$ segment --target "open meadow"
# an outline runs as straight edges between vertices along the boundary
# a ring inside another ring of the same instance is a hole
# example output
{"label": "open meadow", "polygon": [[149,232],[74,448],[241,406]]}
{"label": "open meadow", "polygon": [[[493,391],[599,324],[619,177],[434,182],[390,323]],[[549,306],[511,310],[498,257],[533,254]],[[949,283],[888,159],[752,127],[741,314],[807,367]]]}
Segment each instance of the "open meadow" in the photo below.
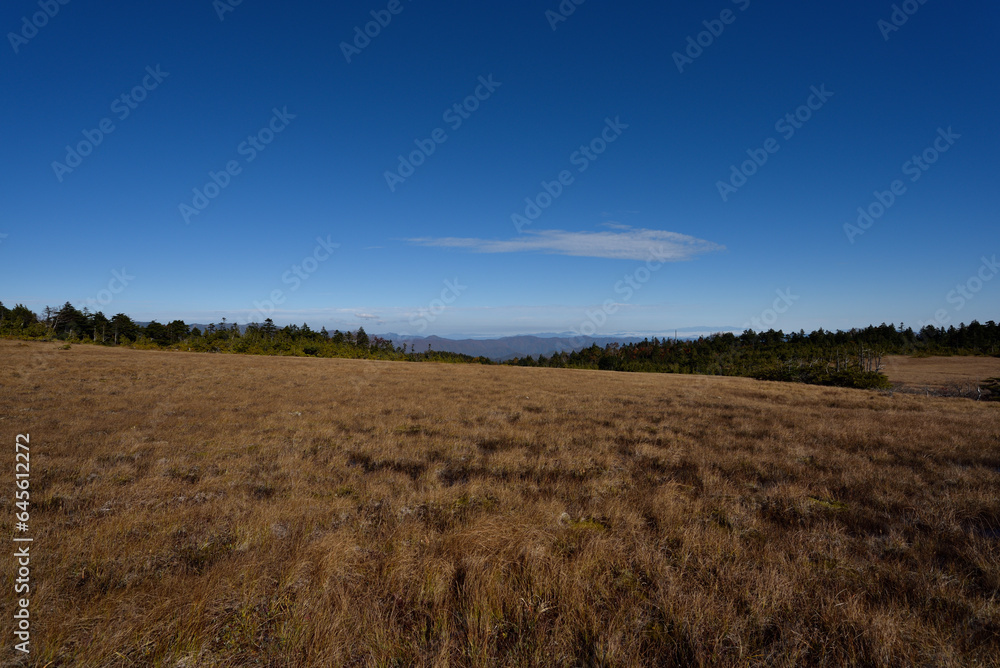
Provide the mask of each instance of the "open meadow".
{"label": "open meadow", "polygon": [[[14,436],[30,433],[31,656],[11,650],[15,620],[3,615],[3,666],[601,666],[1000,665],[1000,404],[732,378],[491,366],[161,352],[1,340],[0,345],[0,429],[8,451],[1,526],[14,535]],[[8,555],[0,567],[7,611],[13,610],[16,561]]]}
{"label": "open meadow", "polygon": [[913,357],[896,355],[886,357],[884,373],[895,383],[899,383],[904,391],[932,393],[946,391],[958,392],[963,390],[974,395],[975,388],[981,386],[985,380],[992,378],[1000,378],[1000,357],[972,356]]}

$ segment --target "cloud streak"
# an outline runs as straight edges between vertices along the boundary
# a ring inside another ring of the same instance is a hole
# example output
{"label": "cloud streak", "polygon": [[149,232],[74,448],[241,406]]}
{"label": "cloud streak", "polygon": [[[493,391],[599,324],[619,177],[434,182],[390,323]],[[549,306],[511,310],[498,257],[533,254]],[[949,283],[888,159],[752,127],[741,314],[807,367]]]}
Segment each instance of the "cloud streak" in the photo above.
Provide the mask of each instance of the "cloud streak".
{"label": "cloud streak", "polygon": [[517,238],[504,240],[453,237],[408,239],[409,243],[420,246],[460,248],[479,253],[512,253],[531,252],[582,257],[646,261],[652,259],[671,262],[688,260],[700,254],[725,250],[724,246],[690,236],[674,232],[636,228],[616,225],[614,230],[594,232],[575,232],[559,230],[527,231]]}

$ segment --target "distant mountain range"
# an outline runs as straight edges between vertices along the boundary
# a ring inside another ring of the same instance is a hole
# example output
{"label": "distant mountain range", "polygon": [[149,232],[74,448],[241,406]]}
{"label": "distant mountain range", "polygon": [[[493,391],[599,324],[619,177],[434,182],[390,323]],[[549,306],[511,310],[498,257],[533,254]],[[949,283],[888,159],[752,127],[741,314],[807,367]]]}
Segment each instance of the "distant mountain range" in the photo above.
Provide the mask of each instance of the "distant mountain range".
{"label": "distant mountain range", "polygon": [[589,337],[521,335],[489,339],[450,339],[437,336],[420,337],[390,333],[382,335],[396,346],[412,346],[416,352],[425,352],[429,346],[432,350],[487,357],[493,360],[504,361],[517,357],[535,356],[542,355],[549,356],[558,352],[571,352],[589,347],[595,343],[602,348],[610,343],[626,343],[641,342],[645,337]]}
{"label": "distant mountain range", "polygon": [[611,343],[627,344],[640,342],[653,337],[684,340],[693,340],[713,332],[738,331],[734,327],[712,328],[702,326],[698,327],[677,328],[674,336],[648,333],[621,333],[614,335],[592,337],[575,335],[571,332],[545,333],[487,338],[475,337],[449,338],[437,336],[425,337],[387,333],[378,335],[392,342],[396,347],[404,345],[415,346],[415,352],[425,352],[429,346],[434,350],[486,357],[496,361],[505,361],[517,357],[545,355],[550,357],[553,353],[578,351],[595,344],[602,348]]}
{"label": "distant mountain range", "polygon": [[[575,336],[572,332],[545,333],[488,338],[449,338],[438,336],[417,336],[394,333],[384,333],[380,334],[369,332],[370,337],[377,336],[390,341],[397,347],[405,345],[417,352],[426,352],[429,346],[432,350],[485,357],[495,361],[506,361],[514,358],[541,355],[550,356],[555,353],[578,351],[595,344],[602,348],[611,343],[627,344],[639,342],[657,336],[661,338],[674,338],[669,336],[650,334],[624,334],[608,336]],[[694,339],[711,331],[732,331],[733,327],[713,330],[703,327],[690,327],[677,330],[677,338],[684,340]],[[204,332],[208,324],[192,323],[188,326]],[[238,330],[245,332],[247,326],[241,325]],[[149,322],[136,322],[140,326],[146,326]]]}

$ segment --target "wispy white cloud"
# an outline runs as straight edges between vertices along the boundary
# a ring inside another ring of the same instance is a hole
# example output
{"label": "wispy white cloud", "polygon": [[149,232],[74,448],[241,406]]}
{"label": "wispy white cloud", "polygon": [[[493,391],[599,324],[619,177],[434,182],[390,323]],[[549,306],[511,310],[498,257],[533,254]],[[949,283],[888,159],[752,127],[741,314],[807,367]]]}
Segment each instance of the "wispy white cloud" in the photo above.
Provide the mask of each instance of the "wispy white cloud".
{"label": "wispy white cloud", "polygon": [[708,241],[674,232],[636,228],[616,224],[613,230],[590,232],[574,232],[559,230],[528,231],[516,238],[504,240],[453,237],[408,239],[410,243],[423,246],[461,248],[480,253],[504,253],[533,252],[583,257],[636,260],[684,261],[703,253],[725,250],[724,246]]}
{"label": "wispy white cloud", "polygon": [[385,321],[381,315],[377,315],[373,313],[365,312],[355,312],[354,316],[357,320],[361,320],[368,321],[371,323],[380,325],[385,323]]}

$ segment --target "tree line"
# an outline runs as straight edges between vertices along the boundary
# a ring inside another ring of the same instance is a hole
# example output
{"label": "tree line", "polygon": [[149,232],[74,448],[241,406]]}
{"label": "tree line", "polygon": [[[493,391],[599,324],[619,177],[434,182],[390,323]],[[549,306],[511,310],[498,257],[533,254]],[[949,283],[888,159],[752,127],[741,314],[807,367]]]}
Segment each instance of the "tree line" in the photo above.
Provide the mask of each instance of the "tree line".
{"label": "tree line", "polygon": [[[691,340],[654,338],[628,344],[593,345],[580,351],[511,359],[507,365],[733,376],[851,387],[886,388],[891,386],[882,369],[885,355],[1000,355],[1000,327],[993,320],[939,328],[928,325],[916,331],[909,327],[884,324],[845,331],[784,332],[780,330],[717,333]],[[492,364],[487,358],[429,349],[417,351],[414,344],[398,347],[384,338],[368,335],[362,327],[355,331],[312,330],[307,324],[279,327],[270,319],[241,327],[225,320],[205,326],[204,331],[181,320],[140,324],[121,312],[109,318],[99,311],[79,310],[68,302],[58,309],[47,307],[38,315],[20,303],[10,310],[0,302],[0,336],[27,339],[56,340],[138,348],[234,353]]]}
{"label": "tree line", "polygon": [[907,327],[884,324],[836,332],[820,329],[808,334],[804,330],[788,333],[773,329],[765,332],[719,333],[688,340],[654,338],[626,345],[610,344],[602,348],[596,345],[576,352],[513,359],[507,363],[514,365],[693,374],[745,376],[766,380],[792,381],[852,387],[887,388],[892,386],[883,373],[883,358],[887,355],[1000,355],[1000,327],[993,321],[982,324],[974,320],[971,324],[938,328],[928,325],[917,331]]}
{"label": "tree line", "polygon": [[329,332],[324,328],[316,332],[306,324],[279,327],[269,318],[262,323],[251,323],[243,327],[225,321],[209,324],[202,330],[179,319],[163,324],[154,320],[145,324],[137,323],[126,314],[119,313],[109,318],[104,313],[78,309],[68,302],[58,309],[46,307],[40,315],[20,304],[9,310],[0,301],[0,335],[13,338],[51,340],[139,348],[209,352],[422,361],[457,362],[491,364],[490,359],[443,351],[417,350],[414,344],[398,346],[381,337],[368,335],[362,326],[357,331]]}

